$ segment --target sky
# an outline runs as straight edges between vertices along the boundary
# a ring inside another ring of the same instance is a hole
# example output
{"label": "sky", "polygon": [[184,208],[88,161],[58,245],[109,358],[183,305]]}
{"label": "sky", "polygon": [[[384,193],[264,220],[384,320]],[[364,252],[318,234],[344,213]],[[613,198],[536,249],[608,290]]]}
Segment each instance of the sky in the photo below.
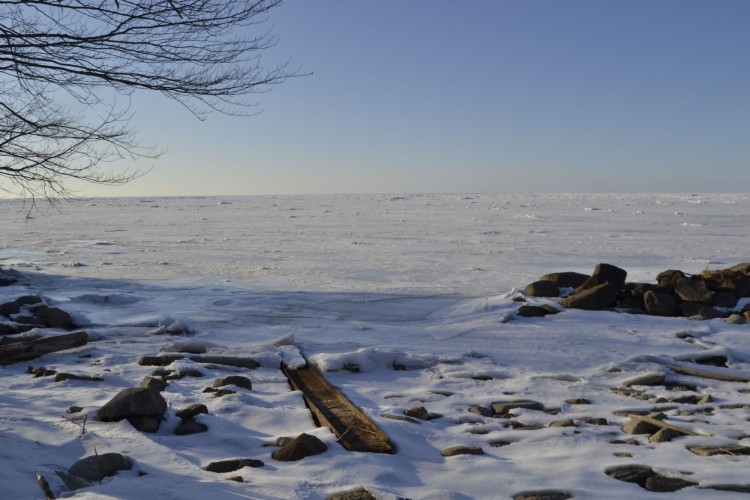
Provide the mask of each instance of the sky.
{"label": "sky", "polygon": [[285,62],[309,75],[291,79],[257,97],[259,115],[237,118],[213,114],[201,123],[176,103],[158,95],[135,95],[133,124],[142,140],[168,150],[160,159],[137,162],[133,167],[152,170],[141,178],[121,187],[72,185],[81,196],[120,196],[367,193],[742,192],[750,183],[750,4],[745,0],[465,0],[287,0],[271,12],[263,29],[270,28],[279,42],[263,56],[265,65]]}

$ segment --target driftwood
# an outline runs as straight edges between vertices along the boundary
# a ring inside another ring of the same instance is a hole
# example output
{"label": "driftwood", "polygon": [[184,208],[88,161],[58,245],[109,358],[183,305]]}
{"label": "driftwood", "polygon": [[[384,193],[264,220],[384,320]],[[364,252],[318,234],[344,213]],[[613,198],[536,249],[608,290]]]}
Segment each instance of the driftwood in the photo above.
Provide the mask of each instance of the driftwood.
{"label": "driftwood", "polygon": [[293,389],[302,391],[306,404],[313,414],[318,423],[327,427],[337,436],[339,442],[349,451],[356,451],[384,453],[394,453],[395,449],[384,432],[380,429],[343,394],[329,383],[317,369],[309,365],[298,369],[291,369],[282,363],[282,371],[288,379]]}
{"label": "driftwood", "polygon": [[652,356],[646,356],[642,359],[652,362],[657,363],[681,374],[722,381],[735,382],[750,382],[750,373],[742,371],[717,367],[700,365],[696,363],[689,363],[683,362],[679,363],[671,362]]}
{"label": "driftwood", "polygon": [[178,360],[185,359],[202,364],[213,364],[243,368],[254,369],[258,367],[259,363],[251,358],[247,358],[230,356],[208,355],[192,355],[170,354],[155,356],[145,356],[139,359],[138,363],[143,366],[166,366]]}
{"label": "driftwood", "polygon": [[692,436],[696,436],[700,435],[684,428],[674,425],[652,417],[641,415],[633,414],[629,414],[628,417],[634,420],[642,421],[660,428],[663,429],[668,429],[685,435]]}
{"label": "driftwood", "polygon": [[88,334],[84,331],[80,331],[72,333],[26,340],[0,345],[0,365],[6,365],[18,362],[31,360],[46,354],[79,347],[87,344],[89,339]]}

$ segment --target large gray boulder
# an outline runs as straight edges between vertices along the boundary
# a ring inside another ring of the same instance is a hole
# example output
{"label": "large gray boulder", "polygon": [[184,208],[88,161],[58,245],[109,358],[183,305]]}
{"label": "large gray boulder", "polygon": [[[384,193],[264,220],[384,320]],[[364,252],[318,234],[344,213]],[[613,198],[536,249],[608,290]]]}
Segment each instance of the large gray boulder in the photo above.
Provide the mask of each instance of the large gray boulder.
{"label": "large gray boulder", "polygon": [[553,281],[547,280],[540,280],[529,284],[525,287],[524,292],[525,295],[535,297],[559,297],[560,291],[557,285]]}
{"label": "large gray boulder", "polygon": [[106,453],[102,454],[89,456],[75,462],[70,468],[68,472],[72,475],[85,479],[92,482],[100,481],[106,477],[111,476],[122,470],[130,470],[133,464],[131,460],[127,457],[118,453]]}
{"label": "large gray boulder", "polygon": [[143,387],[124,389],[98,410],[97,415],[101,421],[117,421],[127,418],[132,425],[143,432],[156,432],[162,417],[168,405],[162,395],[155,389]]}
{"label": "large gray boulder", "polygon": [[644,295],[644,308],[647,314],[662,316],[678,316],[678,301],[671,295],[651,290],[653,291],[647,291]]}
{"label": "large gray boulder", "polygon": [[679,280],[675,285],[675,296],[682,301],[687,302],[693,302],[705,304],[710,304],[711,300],[711,294],[704,281],[705,280],[697,278]]}
{"label": "large gray boulder", "polygon": [[618,288],[607,282],[605,282],[591,288],[583,289],[568,297],[562,299],[558,302],[566,308],[571,308],[589,310],[602,310],[615,304],[618,294]]}
{"label": "large gray boulder", "polygon": [[576,289],[576,293],[607,283],[614,287],[617,292],[624,287],[627,276],[627,271],[611,264],[601,263],[595,266],[594,274]]}

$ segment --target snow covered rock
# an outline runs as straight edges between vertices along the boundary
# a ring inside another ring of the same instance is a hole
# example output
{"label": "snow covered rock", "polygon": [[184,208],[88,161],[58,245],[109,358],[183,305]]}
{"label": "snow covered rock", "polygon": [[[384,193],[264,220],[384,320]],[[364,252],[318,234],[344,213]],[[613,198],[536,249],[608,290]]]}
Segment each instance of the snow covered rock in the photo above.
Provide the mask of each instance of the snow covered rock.
{"label": "snow covered rock", "polygon": [[96,481],[100,481],[106,477],[111,476],[122,470],[130,470],[133,465],[132,461],[127,457],[118,453],[107,453],[99,455],[99,454],[86,457],[74,463],[69,470],[70,474],[87,480],[92,482]]}
{"label": "snow covered rock", "polygon": [[273,451],[272,457],[277,460],[282,461],[295,461],[300,460],[306,457],[316,455],[322,453],[327,450],[327,445],[315,436],[303,433],[294,439],[274,452]]}

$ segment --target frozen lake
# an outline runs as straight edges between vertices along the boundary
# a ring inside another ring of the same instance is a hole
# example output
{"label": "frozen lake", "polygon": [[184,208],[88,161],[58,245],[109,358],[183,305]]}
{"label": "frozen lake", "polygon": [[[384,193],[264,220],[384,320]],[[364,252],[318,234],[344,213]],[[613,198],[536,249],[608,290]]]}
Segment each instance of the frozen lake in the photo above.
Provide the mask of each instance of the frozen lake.
{"label": "frozen lake", "polygon": [[[746,384],[678,375],[663,366],[699,355],[724,356],[732,374],[750,373],[747,325],[596,311],[569,310],[542,319],[517,316],[519,291],[543,274],[561,270],[590,274],[597,263],[608,262],[628,271],[628,281],[651,281],[666,268],[695,273],[750,261],[750,194],[551,195],[379,195],[76,199],[46,213],[31,212],[18,201],[0,200],[0,265],[27,276],[17,284],[0,288],[0,303],[31,293],[71,313],[93,340],[76,351],[46,355],[28,364],[104,378],[100,383],[32,377],[22,362],[0,368],[0,481],[6,498],[40,497],[33,471],[51,471],[94,453],[119,452],[134,460],[136,470],[64,495],[79,499],[117,498],[316,499],[362,486],[381,499],[468,499],[511,498],[521,492],[556,489],[578,499],[687,498],[737,498],[741,493],[700,489],[718,485],[746,485],[747,456],[699,457],[686,448],[695,445],[749,445]],[[175,379],[163,393],[169,407],[158,432],[146,435],[125,422],[98,422],[95,412],[120,389],[137,385],[152,369],[137,363],[139,356],[205,347],[210,353],[255,356],[262,365],[249,373],[254,389],[218,398],[201,392],[226,370],[178,359],[168,369],[200,371],[203,377]],[[345,452],[326,428],[316,428],[298,393],[292,392],[277,367],[299,348],[392,438],[398,450],[395,456]],[[621,431],[628,411],[665,411],[671,423],[696,434],[657,444]],[[646,465],[662,474],[694,482],[671,496],[611,478],[604,470],[625,464]],[[290,464],[270,457],[276,437],[313,433],[328,445],[327,452]],[[546,411],[518,410],[511,419],[481,416],[468,408],[516,398],[541,402]],[[198,401],[206,404],[210,413],[196,417],[209,431],[192,436],[175,436],[176,410]],[[626,379],[657,372],[689,389],[680,393],[666,385],[644,388],[640,399],[616,391]],[[238,457],[264,461],[264,467],[240,470],[244,484],[202,469],[211,460]],[[417,423],[391,418],[419,404],[441,417]],[[478,446],[485,454],[443,457],[439,451],[455,445]],[[711,396],[711,407],[673,400]],[[61,417],[71,405],[82,406],[81,418]],[[562,418],[576,421],[571,427],[548,427]],[[528,299],[533,303],[556,306],[555,299]],[[605,424],[593,424],[585,418],[605,418]],[[160,335],[171,328],[184,336]],[[630,438],[641,446],[617,444]],[[584,398],[590,405],[569,403]]]}

